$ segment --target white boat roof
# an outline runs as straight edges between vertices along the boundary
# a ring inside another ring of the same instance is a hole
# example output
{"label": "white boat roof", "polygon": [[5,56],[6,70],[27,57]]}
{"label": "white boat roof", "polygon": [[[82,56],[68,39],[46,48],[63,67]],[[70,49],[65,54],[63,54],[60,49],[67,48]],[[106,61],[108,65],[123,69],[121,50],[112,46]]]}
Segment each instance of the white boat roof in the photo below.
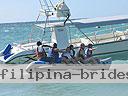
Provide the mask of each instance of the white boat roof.
{"label": "white boat roof", "polygon": [[[59,26],[63,26],[63,22],[56,22],[52,23],[48,23],[46,26],[46,27],[50,27]],[[44,22],[43,24],[36,24],[36,26],[43,28],[45,28],[45,26]]]}
{"label": "white boat roof", "polygon": [[[117,24],[124,23],[128,23],[128,15],[122,15],[124,16],[120,15],[122,16],[117,16],[103,17],[92,18],[76,19],[72,20],[72,22],[76,25],[81,28],[82,27],[92,27],[99,26],[108,25]],[[63,25],[63,22],[55,22],[54,23],[50,23],[46,26],[48,27],[61,26]],[[45,24],[36,24],[36,26],[44,28]],[[68,25],[72,25],[69,21],[65,24]]]}

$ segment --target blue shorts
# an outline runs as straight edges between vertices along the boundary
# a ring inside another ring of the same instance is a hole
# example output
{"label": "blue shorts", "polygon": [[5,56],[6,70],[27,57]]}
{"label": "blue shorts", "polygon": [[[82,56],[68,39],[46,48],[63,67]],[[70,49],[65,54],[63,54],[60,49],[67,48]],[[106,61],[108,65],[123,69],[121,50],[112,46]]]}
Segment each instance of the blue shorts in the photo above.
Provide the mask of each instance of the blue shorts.
{"label": "blue shorts", "polygon": [[61,63],[62,59],[63,58],[57,58],[56,60],[55,58],[55,63]]}

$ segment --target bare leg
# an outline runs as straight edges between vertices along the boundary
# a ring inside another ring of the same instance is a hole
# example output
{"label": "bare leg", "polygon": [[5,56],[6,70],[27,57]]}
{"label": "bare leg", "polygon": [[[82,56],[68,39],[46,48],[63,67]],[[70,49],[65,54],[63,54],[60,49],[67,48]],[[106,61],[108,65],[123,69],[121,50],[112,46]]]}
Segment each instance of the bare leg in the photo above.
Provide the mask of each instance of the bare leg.
{"label": "bare leg", "polygon": [[76,64],[78,63],[74,60],[76,59],[70,58],[72,59],[68,59],[74,64]]}
{"label": "bare leg", "polygon": [[67,59],[64,57],[62,57],[62,61],[67,64],[69,63]]}
{"label": "bare leg", "polygon": [[85,60],[80,57],[76,58],[76,60],[81,62],[82,64],[86,64]]}
{"label": "bare leg", "polygon": [[97,64],[97,60],[96,62],[95,58],[91,57],[86,59],[85,60],[86,63],[91,62],[93,63],[91,64]]}

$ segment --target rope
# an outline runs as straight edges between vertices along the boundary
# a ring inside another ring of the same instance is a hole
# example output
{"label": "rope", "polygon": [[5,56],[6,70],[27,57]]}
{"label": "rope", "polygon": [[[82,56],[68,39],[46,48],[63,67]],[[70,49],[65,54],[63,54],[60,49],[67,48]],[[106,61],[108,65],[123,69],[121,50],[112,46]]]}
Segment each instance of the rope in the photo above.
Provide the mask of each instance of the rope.
{"label": "rope", "polygon": [[69,26],[69,30],[70,38],[70,43],[72,43],[72,41],[71,38],[72,40],[71,34],[70,30],[71,31]]}
{"label": "rope", "polygon": [[89,40],[92,42],[93,45],[94,43],[85,33],[81,31],[79,27],[76,26],[78,25],[76,25],[69,19],[68,19],[80,32]]}
{"label": "rope", "polygon": [[37,17],[36,22],[37,22],[40,16],[40,12]]}

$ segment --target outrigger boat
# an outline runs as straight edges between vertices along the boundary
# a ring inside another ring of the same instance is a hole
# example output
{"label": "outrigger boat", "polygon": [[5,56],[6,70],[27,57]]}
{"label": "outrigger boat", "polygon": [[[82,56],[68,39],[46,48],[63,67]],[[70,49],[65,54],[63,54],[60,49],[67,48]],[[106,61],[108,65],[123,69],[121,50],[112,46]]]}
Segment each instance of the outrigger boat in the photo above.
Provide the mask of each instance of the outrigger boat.
{"label": "outrigger boat", "polygon": [[[117,24],[120,22],[118,21],[122,21],[122,23],[127,23],[128,19],[128,17],[127,16],[115,17],[111,17],[92,19],[75,19],[71,20],[69,19],[70,15],[71,15],[70,10],[63,0],[62,2],[59,2],[55,7],[54,5],[50,0],[49,1],[44,0],[44,6],[40,0],[41,8],[41,10],[39,15],[37,19],[37,21],[42,14],[46,16],[46,22],[43,24],[36,24],[37,27],[42,28],[45,34],[47,33],[46,29],[50,29],[49,30],[51,33],[51,40],[50,42],[46,41],[42,41],[43,44],[52,45],[53,43],[57,43],[59,49],[64,49],[71,44],[72,44],[77,48],[75,49],[79,48],[80,44],[83,43],[87,46],[87,45],[91,43],[96,49],[93,54],[96,55],[100,55],[114,53],[123,52],[128,51],[128,30],[124,31],[111,31],[111,33],[98,34],[94,33],[94,36],[87,36],[86,33],[81,30],[81,28],[92,27],[98,27],[106,25]],[[7,45],[0,53],[0,63],[4,63],[11,64],[9,63],[16,64],[22,64],[29,63],[36,60],[37,59],[33,58],[36,47],[36,42],[32,42],[32,43],[23,44],[19,44]],[[69,39],[70,36],[68,35],[70,32],[69,28],[73,27],[77,28],[78,31],[83,34],[84,37],[72,39],[71,38]],[[59,18],[67,18],[63,21],[64,20],[53,22],[53,23],[49,21],[49,17],[55,16],[55,15]],[[111,63],[112,61],[110,57],[109,59],[100,60],[103,62],[101,63]],[[110,29],[113,30],[113,28]]]}

